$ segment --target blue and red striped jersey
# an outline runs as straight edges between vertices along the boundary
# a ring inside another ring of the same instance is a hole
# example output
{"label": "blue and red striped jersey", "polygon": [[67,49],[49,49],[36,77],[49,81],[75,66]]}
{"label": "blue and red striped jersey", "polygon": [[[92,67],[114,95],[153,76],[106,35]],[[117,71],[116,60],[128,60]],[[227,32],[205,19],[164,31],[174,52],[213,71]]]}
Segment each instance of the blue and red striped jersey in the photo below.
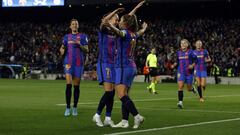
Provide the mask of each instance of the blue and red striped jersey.
{"label": "blue and red striped jersey", "polygon": [[189,65],[194,64],[192,63],[196,63],[197,59],[196,55],[194,54],[192,50],[189,49],[186,51],[179,50],[177,53],[178,69],[178,73],[184,74],[185,75],[189,75],[193,74],[193,69],[189,69]]}
{"label": "blue and red striped jersey", "polygon": [[[88,40],[87,35],[79,33],[77,34],[66,34],[63,39],[63,44],[67,50],[66,49],[66,54],[64,60],[64,64],[67,64],[79,66],[84,66],[84,62],[85,56],[84,52],[81,50],[79,46],[84,46],[88,45]],[[73,44],[67,43],[70,41],[80,41],[80,45],[78,44]]]}
{"label": "blue and red striped jersey", "polygon": [[98,58],[98,62],[105,63],[114,64],[114,60],[116,51],[116,37],[107,30],[102,30],[98,32],[98,39],[99,37],[98,44],[98,53],[99,51]]}
{"label": "blue and red striped jersey", "polygon": [[134,54],[136,43],[136,42],[138,35],[128,30],[122,30],[125,36],[120,38],[118,38],[117,47],[117,54],[115,63],[115,67],[136,67],[134,60]]}
{"label": "blue and red striped jersey", "polygon": [[198,71],[207,71],[207,63],[205,62],[205,58],[208,58],[209,57],[209,53],[208,52],[206,49],[201,49],[200,51],[196,50],[194,50],[194,54],[197,56],[198,62],[195,66],[195,70]]}

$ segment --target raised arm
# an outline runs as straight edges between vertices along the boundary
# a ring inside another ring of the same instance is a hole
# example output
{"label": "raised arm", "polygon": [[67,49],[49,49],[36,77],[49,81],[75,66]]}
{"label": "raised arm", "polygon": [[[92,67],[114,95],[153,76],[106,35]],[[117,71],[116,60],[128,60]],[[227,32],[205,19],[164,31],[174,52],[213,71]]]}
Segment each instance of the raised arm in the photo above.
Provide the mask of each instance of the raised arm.
{"label": "raised arm", "polygon": [[109,20],[116,14],[118,14],[126,10],[123,8],[118,8],[116,9],[112,12],[110,13],[102,19],[100,27],[101,30],[102,28],[104,23]]}
{"label": "raised arm", "polygon": [[131,15],[135,14],[138,9],[147,1],[144,0],[140,2],[129,14],[130,15]]}
{"label": "raised arm", "polygon": [[108,21],[108,22],[105,23],[106,26],[110,28],[110,30],[116,34],[117,35],[121,37],[125,37],[126,34],[122,31],[117,28]]}
{"label": "raised arm", "polygon": [[139,36],[143,35],[146,30],[146,29],[148,26],[148,25],[145,21],[142,25],[142,28],[137,32],[138,36]]}

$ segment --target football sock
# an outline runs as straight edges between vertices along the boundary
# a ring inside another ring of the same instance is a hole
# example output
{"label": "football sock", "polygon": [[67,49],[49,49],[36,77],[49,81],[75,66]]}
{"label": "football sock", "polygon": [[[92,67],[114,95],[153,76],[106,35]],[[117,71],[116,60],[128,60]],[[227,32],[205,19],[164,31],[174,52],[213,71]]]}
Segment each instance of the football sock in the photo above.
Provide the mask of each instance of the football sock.
{"label": "football sock", "polygon": [[128,109],[130,113],[134,116],[135,116],[139,113],[138,112],[134,104],[131,99],[127,96],[124,96],[120,99],[127,109],[127,111]]}
{"label": "football sock", "polygon": [[72,84],[67,84],[66,86],[65,97],[66,95],[66,100],[67,108],[70,108],[71,97],[72,93],[71,88],[72,90]]}
{"label": "football sock", "polygon": [[198,93],[200,98],[202,98],[202,91],[201,86],[198,86],[197,89]]}
{"label": "football sock", "polygon": [[114,100],[115,90],[111,91],[107,92],[108,97],[107,95],[106,106],[106,116],[111,117],[111,114],[113,107]]}
{"label": "football sock", "polygon": [[178,91],[178,99],[179,101],[183,101],[183,91]]}
{"label": "football sock", "polygon": [[102,111],[106,104],[108,93],[109,92],[105,92],[101,98],[98,105],[97,112],[98,115],[101,115]]}
{"label": "football sock", "polygon": [[129,116],[129,112],[125,105],[122,103],[122,109],[121,107],[122,111],[122,119],[124,120],[128,120]]}
{"label": "football sock", "polygon": [[75,109],[77,106],[80,94],[80,92],[79,85],[75,85],[74,88],[74,105]]}

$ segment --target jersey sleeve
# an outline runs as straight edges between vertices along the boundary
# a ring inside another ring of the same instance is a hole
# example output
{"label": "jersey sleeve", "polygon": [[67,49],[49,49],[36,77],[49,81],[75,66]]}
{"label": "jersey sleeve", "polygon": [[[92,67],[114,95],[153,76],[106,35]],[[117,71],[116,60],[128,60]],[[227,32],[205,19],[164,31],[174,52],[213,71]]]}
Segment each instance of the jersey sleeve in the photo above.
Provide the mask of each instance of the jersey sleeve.
{"label": "jersey sleeve", "polygon": [[66,34],[63,38],[62,44],[66,47],[68,42],[68,39]]}
{"label": "jersey sleeve", "polygon": [[209,54],[207,50],[204,50],[204,57],[207,58],[209,57]]}
{"label": "jersey sleeve", "polygon": [[87,35],[83,34],[81,37],[81,38],[80,42],[82,46],[84,46],[88,45],[88,39]]}
{"label": "jersey sleeve", "polygon": [[149,61],[151,56],[150,53],[147,57],[147,61]]}
{"label": "jersey sleeve", "polygon": [[198,61],[196,53],[193,52],[195,51],[191,51],[190,55],[192,59],[193,63],[197,63]]}

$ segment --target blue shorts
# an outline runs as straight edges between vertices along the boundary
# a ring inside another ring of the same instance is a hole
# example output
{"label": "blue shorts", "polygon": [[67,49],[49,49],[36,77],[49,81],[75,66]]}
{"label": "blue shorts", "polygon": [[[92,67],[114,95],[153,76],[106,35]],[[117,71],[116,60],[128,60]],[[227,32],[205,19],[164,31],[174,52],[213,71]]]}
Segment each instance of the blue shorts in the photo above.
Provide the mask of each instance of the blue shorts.
{"label": "blue shorts", "polygon": [[196,71],[196,77],[201,78],[206,78],[207,76],[207,72],[205,71]]}
{"label": "blue shorts", "polygon": [[102,63],[97,63],[97,72],[99,84],[101,85],[105,82],[114,83],[115,81],[115,73],[114,64]]}
{"label": "blue shorts", "polygon": [[115,84],[115,85],[122,84],[126,85],[129,89],[130,88],[135,76],[137,72],[136,68],[134,67],[128,67],[126,68],[115,68],[116,75]]}
{"label": "blue shorts", "polygon": [[84,67],[82,66],[73,66],[69,64],[65,64],[64,67],[64,72],[65,74],[69,74],[73,76],[73,77],[80,78],[82,77],[80,76],[84,73],[83,72]]}
{"label": "blue shorts", "polygon": [[178,81],[182,81],[187,84],[192,85],[193,81],[193,75],[187,75],[179,73],[177,75]]}

